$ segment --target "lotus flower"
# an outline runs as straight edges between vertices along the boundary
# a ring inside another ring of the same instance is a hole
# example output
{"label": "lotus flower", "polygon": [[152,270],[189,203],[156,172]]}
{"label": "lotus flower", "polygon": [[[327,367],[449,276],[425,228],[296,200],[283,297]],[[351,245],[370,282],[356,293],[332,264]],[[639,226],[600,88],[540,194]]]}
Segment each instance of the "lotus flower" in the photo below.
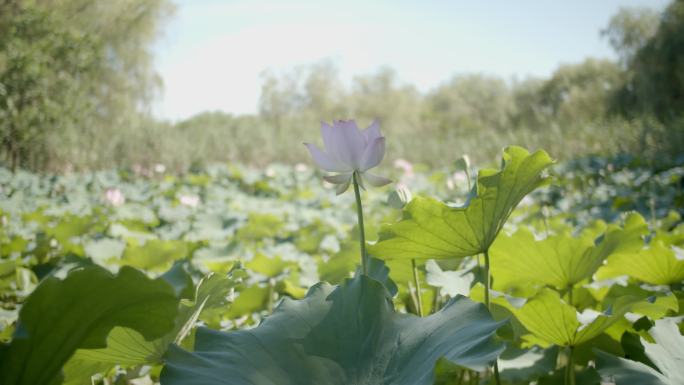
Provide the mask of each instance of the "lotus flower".
{"label": "lotus flower", "polygon": [[324,171],[333,172],[339,174],[323,176],[327,182],[337,185],[337,195],[346,191],[350,185],[354,172],[359,176],[358,181],[362,188],[364,181],[373,186],[379,187],[390,183],[390,179],[367,172],[371,168],[375,167],[383,160],[385,149],[385,137],[380,134],[379,121],[375,120],[367,129],[359,130],[354,120],[344,121],[333,121],[332,126],[324,122],[321,123],[321,130],[325,151],[313,144],[305,143],[316,165]]}
{"label": "lotus flower", "polygon": [[105,193],[105,199],[107,202],[113,206],[120,206],[124,204],[125,202],[125,195],[119,189],[115,188],[108,188]]}
{"label": "lotus flower", "polygon": [[394,160],[394,167],[399,169],[402,170],[405,177],[410,178],[414,176],[413,167],[412,163],[411,163],[407,160],[401,158]]}

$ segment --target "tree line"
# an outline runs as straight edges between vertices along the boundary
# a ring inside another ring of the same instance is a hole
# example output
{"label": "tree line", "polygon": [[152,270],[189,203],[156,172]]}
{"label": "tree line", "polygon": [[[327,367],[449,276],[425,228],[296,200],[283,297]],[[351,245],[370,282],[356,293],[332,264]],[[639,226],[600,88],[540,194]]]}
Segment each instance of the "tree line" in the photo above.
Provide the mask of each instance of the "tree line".
{"label": "tree line", "polygon": [[379,117],[387,134],[393,137],[391,154],[416,161],[441,163],[466,153],[488,159],[504,145],[514,143],[545,148],[558,157],[567,158],[589,153],[632,152],[647,156],[677,155],[684,141],[684,14],[684,1],[675,0],[661,13],[648,8],[621,8],[601,33],[618,54],[619,60],[588,58],[580,63],[560,65],[549,78],[504,79],[480,74],[458,74],[425,94],[403,81],[390,67],[355,77],[349,85],[341,81],[334,63],[325,60],[284,73],[264,72],[258,114],[236,116],[220,112],[205,112],[175,124],[152,120],[149,107],[161,84],[153,68],[150,46],[174,8],[165,0],[138,0],[103,2],[88,0],[7,1],[0,2],[0,159],[7,168],[24,167],[38,170],[162,164],[181,170],[213,161],[238,161],[261,164],[273,161],[297,162],[302,160],[301,138],[311,137],[321,119],[353,117],[364,123]]}

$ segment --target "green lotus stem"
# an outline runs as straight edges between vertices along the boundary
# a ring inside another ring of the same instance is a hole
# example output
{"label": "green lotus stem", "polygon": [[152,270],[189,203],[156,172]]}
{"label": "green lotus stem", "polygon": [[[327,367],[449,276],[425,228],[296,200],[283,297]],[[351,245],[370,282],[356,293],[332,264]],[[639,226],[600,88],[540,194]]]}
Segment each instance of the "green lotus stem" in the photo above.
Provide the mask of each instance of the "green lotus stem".
{"label": "green lotus stem", "polygon": [[565,385],[575,385],[575,380],[574,361],[573,357],[574,347],[569,345],[567,352],[567,358],[565,378]]}
{"label": "green lotus stem", "polygon": [[548,210],[546,205],[543,205],[541,209],[542,217],[545,230],[545,233],[546,237],[549,237],[550,232],[548,223],[547,218]]}
{"label": "green lotus stem", "polygon": [[440,294],[440,290],[437,288],[433,288],[433,298],[434,298],[433,302],[432,311],[433,313],[438,311],[441,309]]}
{"label": "green lotus stem", "polygon": [[569,305],[574,306],[573,301],[573,285],[569,285],[567,291],[568,289],[568,299]]}
{"label": "green lotus stem", "polygon": [[270,315],[273,311],[274,305],[275,285],[275,281],[273,278],[269,279],[268,288],[268,293],[267,310]]}
{"label": "green lotus stem", "polygon": [[368,264],[366,251],[364,222],[363,221],[363,210],[362,206],[358,180],[359,178],[358,172],[355,171],[352,175],[353,184],[355,195],[356,201],[356,205],[358,220],[359,227],[361,260],[362,268],[362,275],[368,275]]}
{"label": "green lotus stem", "polygon": [[412,265],[413,277],[416,294],[416,302],[418,314],[420,317],[424,317],[423,310],[421,294],[421,288],[419,280],[418,271],[415,259],[411,259]]}
{"label": "green lotus stem", "polygon": [[[484,265],[485,295],[485,304],[491,315],[490,290],[490,261],[488,249],[484,251],[485,267]],[[500,385],[500,378],[498,366],[498,360],[495,360],[493,366],[495,381],[496,385]]]}
{"label": "green lotus stem", "polygon": [[499,372],[498,363],[498,358],[497,361],[494,362],[494,367],[493,365],[494,371],[495,383],[498,385],[500,385],[501,384]]}
{"label": "green lotus stem", "polygon": [[491,311],[490,306],[490,262],[489,257],[488,250],[485,250],[484,253],[485,264],[484,265],[484,281],[485,289],[484,298],[487,309]]}

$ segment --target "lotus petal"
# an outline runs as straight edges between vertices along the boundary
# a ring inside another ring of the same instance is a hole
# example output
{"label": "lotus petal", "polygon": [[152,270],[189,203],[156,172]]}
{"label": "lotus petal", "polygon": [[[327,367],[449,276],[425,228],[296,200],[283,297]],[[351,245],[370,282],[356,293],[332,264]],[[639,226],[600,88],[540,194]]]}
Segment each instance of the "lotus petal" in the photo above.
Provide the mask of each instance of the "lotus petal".
{"label": "lotus petal", "polygon": [[318,167],[326,171],[335,172],[348,172],[352,170],[349,167],[339,163],[338,161],[332,158],[315,145],[307,143],[304,143],[311,155],[314,161]]}
{"label": "lotus petal", "polygon": [[339,195],[345,192],[349,187],[351,183],[351,178],[344,183],[343,184],[339,184],[336,190],[336,195]]}
{"label": "lotus petal", "polygon": [[350,173],[342,173],[344,174],[331,175],[327,176],[323,176],[323,179],[328,182],[334,184],[338,185],[340,184],[349,183],[350,180],[351,182],[352,174]]}
{"label": "lotus petal", "polygon": [[378,187],[391,183],[391,180],[387,178],[369,173],[365,172],[367,173],[363,173],[363,177],[371,186]]}
{"label": "lotus petal", "polygon": [[332,127],[331,134],[332,143],[326,145],[326,149],[328,153],[333,155],[340,162],[354,169],[359,169],[361,157],[365,147],[365,139],[353,121],[346,122],[344,121],[339,121]]}
{"label": "lotus petal", "polygon": [[378,119],[375,119],[368,128],[364,129],[361,134],[363,134],[367,144],[369,144],[373,142],[373,140],[382,136],[380,130],[380,124]]}
{"label": "lotus petal", "polygon": [[385,137],[377,137],[371,142],[367,145],[362,155],[360,162],[360,170],[362,172],[377,166],[382,160],[384,156],[385,150]]}

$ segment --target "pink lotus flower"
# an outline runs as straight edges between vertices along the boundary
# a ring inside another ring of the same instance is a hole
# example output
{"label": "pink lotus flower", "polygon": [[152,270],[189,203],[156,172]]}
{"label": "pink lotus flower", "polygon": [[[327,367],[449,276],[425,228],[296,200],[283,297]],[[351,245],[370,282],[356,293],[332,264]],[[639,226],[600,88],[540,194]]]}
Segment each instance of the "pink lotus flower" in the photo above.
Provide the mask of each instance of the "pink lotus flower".
{"label": "pink lotus flower", "polygon": [[377,187],[388,184],[392,181],[384,177],[368,173],[369,169],[376,167],[383,160],[385,149],[385,137],[381,135],[378,120],[374,121],[369,127],[361,131],[353,120],[345,121],[334,121],[332,126],[324,122],[321,123],[321,133],[323,140],[325,152],[316,145],[305,143],[316,165],[324,171],[339,173],[335,175],[324,176],[324,180],[337,186],[337,195],[345,192],[351,184],[353,174],[357,172],[359,184],[363,187],[363,181]]}
{"label": "pink lotus flower", "polygon": [[404,159],[400,158],[399,158],[394,161],[394,167],[399,169],[403,171],[404,176],[409,178],[414,176],[413,167],[412,163]]}
{"label": "pink lotus flower", "polygon": [[119,189],[115,188],[108,188],[105,192],[105,200],[110,204],[114,206],[119,206],[124,204],[125,202],[125,197],[124,195]]}

